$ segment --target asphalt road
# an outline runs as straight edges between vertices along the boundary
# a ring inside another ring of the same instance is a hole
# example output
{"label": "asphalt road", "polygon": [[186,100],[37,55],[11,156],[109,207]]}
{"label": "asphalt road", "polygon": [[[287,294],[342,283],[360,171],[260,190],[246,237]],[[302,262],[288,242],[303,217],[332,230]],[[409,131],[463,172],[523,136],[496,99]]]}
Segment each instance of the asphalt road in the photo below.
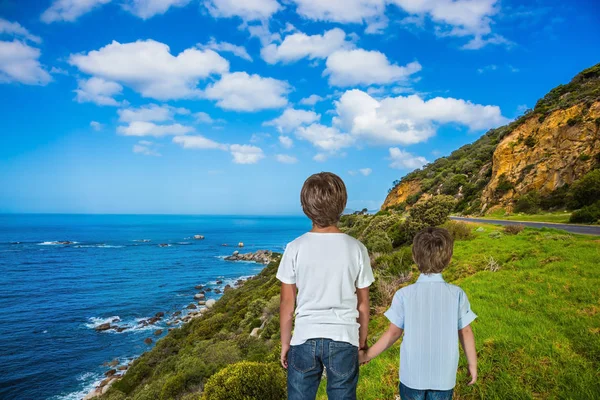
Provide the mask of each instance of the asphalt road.
{"label": "asphalt road", "polygon": [[596,235],[600,236],[600,226],[580,225],[569,224],[553,223],[518,221],[498,220],[474,218],[454,217],[450,217],[452,220],[468,222],[472,222],[502,225],[514,225],[516,224],[534,228],[550,228],[564,230],[573,233],[591,235]]}

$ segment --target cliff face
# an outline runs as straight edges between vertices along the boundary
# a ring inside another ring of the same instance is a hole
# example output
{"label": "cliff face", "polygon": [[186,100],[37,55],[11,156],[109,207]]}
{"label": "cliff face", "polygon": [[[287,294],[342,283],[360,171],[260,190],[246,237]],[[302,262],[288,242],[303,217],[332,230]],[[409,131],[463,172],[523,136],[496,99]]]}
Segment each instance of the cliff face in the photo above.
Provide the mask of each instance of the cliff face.
{"label": "cliff face", "polygon": [[[596,119],[600,117],[600,102],[595,102],[585,112],[584,105],[580,104],[567,109],[554,111],[541,122],[534,116],[528,119],[509,134],[499,143],[493,155],[492,175],[481,196],[482,212],[504,207],[509,211],[514,200],[524,194],[535,191],[541,195],[548,194],[566,184],[570,184],[592,169],[596,161],[594,156],[600,153],[600,128]],[[508,189],[499,191],[497,187],[504,182]]]}
{"label": "cliff face", "polygon": [[436,194],[453,195],[457,200],[456,212],[468,214],[485,213],[502,207],[511,212],[515,203],[520,197],[533,192],[544,196],[581,178],[592,169],[600,167],[600,63],[579,73],[567,84],[557,86],[536,103],[535,108],[506,126],[491,130],[473,143],[462,147],[446,157],[440,158],[420,169],[413,171],[394,184],[381,209],[419,201]]}
{"label": "cliff face", "polygon": [[393,188],[388,194],[382,207],[384,209],[398,205],[402,203],[405,203],[408,197],[418,194],[421,190],[421,186],[420,181],[416,180],[401,182],[397,187]]}

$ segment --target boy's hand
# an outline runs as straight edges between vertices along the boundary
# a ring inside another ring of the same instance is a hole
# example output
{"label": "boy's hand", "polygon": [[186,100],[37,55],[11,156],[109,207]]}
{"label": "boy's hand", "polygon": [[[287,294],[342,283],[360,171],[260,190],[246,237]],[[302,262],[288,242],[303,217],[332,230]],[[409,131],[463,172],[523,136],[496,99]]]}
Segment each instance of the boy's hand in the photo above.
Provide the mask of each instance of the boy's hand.
{"label": "boy's hand", "polygon": [[286,370],[288,367],[288,354],[290,349],[290,345],[289,344],[287,345],[282,344],[282,347],[280,359],[281,364]]}
{"label": "boy's hand", "polygon": [[477,365],[468,364],[468,370],[470,377],[471,375],[471,380],[468,384],[469,386],[474,384],[477,380]]}
{"label": "boy's hand", "polygon": [[360,365],[364,365],[368,363],[370,360],[370,359],[367,354],[367,350],[362,349],[360,350],[359,351],[359,363]]}

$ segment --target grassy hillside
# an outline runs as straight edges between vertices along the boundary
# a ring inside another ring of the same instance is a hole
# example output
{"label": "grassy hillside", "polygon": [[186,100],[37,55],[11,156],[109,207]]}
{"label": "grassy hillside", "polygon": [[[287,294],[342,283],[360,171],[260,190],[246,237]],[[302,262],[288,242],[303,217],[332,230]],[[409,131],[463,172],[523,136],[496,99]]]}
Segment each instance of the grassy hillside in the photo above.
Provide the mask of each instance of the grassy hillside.
{"label": "grassy hillside", "polygon": [[[600,125],[597,106],[600,99],[600,63],[581,72],[565,85],[559,85],[538,101],[535,107],[508,125],[489,131],[472,144],[465,145],[452,153],[406,175],[400,180],[394,182],[383,208],[403,209],[415,203],[421,198],[438,194],[452,195],[458,200],[455,211],[467,214],[478,214],[497,204],[506,204],[511,207],[527,194],[534,193],[530,198],[523,199],[521,206],[524,212],[570,208],[580,208],[587,205],[570,202],[568,183],[564,179],[581,178],[588,170],[600,167],[600,149],[597,136]],[[518,135],[509,144],[511,153],[504,159],[494,160],[494,154],[500,143],[516,131]],[[501,169],[497,164],[503,164],[520,157],[522,161],[514,167],[512,176],[496,173]],[[566,142],[581,143],[586,152],[582,152],[571,145],[564,148],[559,144],[558,137]],[[546,176],[540,177],[538,169],[539,164],[544,164],[548,171]],[[596,129],[596,134],[590,133],[582,142],[581,133]]]}
{"label": "grassy hillside", "polygon": [[[457,240],[454,259],[444,274],[447,281],[458,284],[466,291],[479,318],[473,325],[480,362],[480,379],[475,387],[466,388],[465,361],[462,357],[456,394],[461,399],[594,399],[600,392],[600,238],[571,235],[560,231],[527,229],[512,235],[497,227],[445,222]],[[206,315],[171,332],[151,350],[138,359],[122,379],[113,385],[103,398],[112,400],[135,399],[234,400],[244,398],[240,391],[250,388],[252,394],[246,399],[278,400],[285,391],[285,377],[277,365],[279,354],[278,300],[279,284],[275,277],[276,261],[239,289],[228,291]],[[377,282],[372,287],[372,320],[370,326],[370,342],[375,341],[388,325],[382,314],[396,290],[416,280],[418,273],[410,257],[410,247],[406,246],[412,228],[426,222],[444,222],[451,206],[447,198],[436,198],[424,207],[416,207],[406,219],[396,214],[344,216],[341,226],[350,233],[365,240],[371,252]],[[393,399],[397,393],[398,375],[398,344],[362,368],[358,391],[360,399]],[[263,326],[258,338],[251,336],[252,329]],[[318,398],[326,399],[323,386]]]}

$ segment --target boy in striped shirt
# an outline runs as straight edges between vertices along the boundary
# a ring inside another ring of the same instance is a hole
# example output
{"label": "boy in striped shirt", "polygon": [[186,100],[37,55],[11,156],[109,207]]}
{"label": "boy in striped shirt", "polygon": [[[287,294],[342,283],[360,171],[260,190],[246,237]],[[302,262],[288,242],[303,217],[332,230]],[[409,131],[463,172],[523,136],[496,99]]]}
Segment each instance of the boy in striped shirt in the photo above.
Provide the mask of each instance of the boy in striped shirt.
{"label": "boy in striped shirt", "polygon": [[388,329],[375,345],[359,352],[359,362],[366,363],[390,347],[404,334],[400,354],[400,395],[402,400],[448,400],[452,398],[459,358],[458,344],[460,340],[468,362],[468,370],[471,377],[469,386],[477,381],[477,358],[473,333],[470,324],[477,317],[472,311],[465,292],[457,286],[446,283],[440,273],[449,265],[453,251],[453,239],[446,230],[439,228],[426,228],[416,235],[413,242],[413,258],[421,273],[416,283],[398,290],[393,298],[392,305],[384,315],[391,321]]}

